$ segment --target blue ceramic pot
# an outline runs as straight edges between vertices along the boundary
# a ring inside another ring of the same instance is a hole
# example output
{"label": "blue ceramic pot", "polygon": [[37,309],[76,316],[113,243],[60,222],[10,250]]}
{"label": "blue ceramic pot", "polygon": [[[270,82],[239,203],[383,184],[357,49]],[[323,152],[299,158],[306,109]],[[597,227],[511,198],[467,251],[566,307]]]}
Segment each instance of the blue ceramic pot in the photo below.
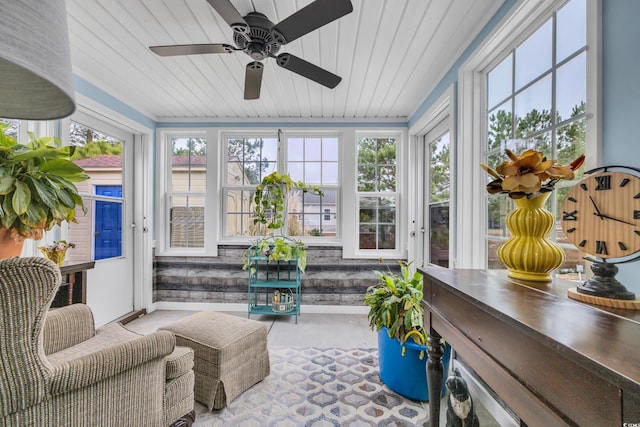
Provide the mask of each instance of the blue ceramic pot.
{"label": "blue ceramic pot", "polygon": [[[397,339],[388,337],[387,328],[382,328],[378,333],[379,365],[381,379],[390,389],[403,396],[416,401],[429,401],[429,391],[426,376],[426,365],[427,359],[426,346],[415,344],[412,339],[404,343],[406,355],[402,356],[402,347]],[[440,397],[446,392],[445,379],[449,368],[451,352],[450,346],[446,345],[443,360],[443,381]],[[421,351],[425,351],[422,361],[419,357]]]}

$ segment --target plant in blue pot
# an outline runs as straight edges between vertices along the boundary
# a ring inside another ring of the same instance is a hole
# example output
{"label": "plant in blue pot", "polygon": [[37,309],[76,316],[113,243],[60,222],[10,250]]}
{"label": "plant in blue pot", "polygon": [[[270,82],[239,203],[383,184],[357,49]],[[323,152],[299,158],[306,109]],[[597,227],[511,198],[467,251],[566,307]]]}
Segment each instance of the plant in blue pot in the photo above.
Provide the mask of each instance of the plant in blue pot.
{"label": "plant in blue pot", "polygon": [[[390,269],[386,272],[374,271],[379,282],[367,288],[363,301],[370,308],[368,316],[369,326],[378,333],[380,379],[392,390],[403,396],[419,401],[429,401],[429,393],[426,376],[426,333],[423,320],[424,310],[422,303],[423,291],[423,282],[422,275],[411,270],[411,263],[401,262],[399,272],[394,272]],[[450,359],[450,347],[446,346],[443,362],[445,376],[448,371]],[[446,390],[443,382],[443,387],[440,393],[441,397]]]}

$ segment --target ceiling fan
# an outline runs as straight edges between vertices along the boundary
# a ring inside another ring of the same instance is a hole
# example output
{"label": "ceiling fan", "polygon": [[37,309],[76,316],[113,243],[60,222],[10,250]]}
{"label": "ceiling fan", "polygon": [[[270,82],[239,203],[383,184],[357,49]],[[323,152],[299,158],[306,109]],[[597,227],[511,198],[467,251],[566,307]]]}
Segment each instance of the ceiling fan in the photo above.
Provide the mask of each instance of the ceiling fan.
{"label": "ceiling fan", "polygon": [[259,98],[264,64],[261,61],[269,57],[274,58],[279,66],[332,89],[340,83],[341,77],[306,61],[289,53],[282,53],[276,56],[281,46],[291,42],[353,11],[353,7],[350,0],[316,0],[283,20],[277,24],[273,24],[264,14],[254,11],[242,17],[229,0],[207,0],[210,5],[232,28],[235,47],[228,44],[199,44],[156,46],[150,46],[151,51],[161,56],[175,56],[180,55],[233,53],[241,50],[254,60],[246,65],[244,96],[247,100]]}

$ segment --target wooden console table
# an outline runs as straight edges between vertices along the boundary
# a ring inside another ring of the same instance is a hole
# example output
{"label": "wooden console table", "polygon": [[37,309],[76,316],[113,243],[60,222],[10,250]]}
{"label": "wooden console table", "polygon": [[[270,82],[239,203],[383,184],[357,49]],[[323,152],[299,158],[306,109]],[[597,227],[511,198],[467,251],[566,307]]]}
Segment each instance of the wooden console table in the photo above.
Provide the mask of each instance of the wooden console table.
{"label": "wooden console table", "polygon": [[[512,280],[503,273],[474,270],[453,270],[432,267],[419,269],[424,278],[425,327],[429,331],[427,375],[430,390],[440,390],[442,378],[442,337],[452,346],[456,353],[519,417],[523,426],[607,426],[640,425],[640,312],[598,307],[571,300],[567,296],[567,289],[576,285],[572,282],[560,280],[542,284]],[[440,399],[430,401],[431,426],[439,426]]]}
{"label": "wooden console table", "polygon": [[76,303],[86,303],[86,291],[87,277],[86,270],[94,268],[95,261],[66,261],[60,268],[62,277],[62,281],[58,291],[52,303],[51,307],[59,307]]}

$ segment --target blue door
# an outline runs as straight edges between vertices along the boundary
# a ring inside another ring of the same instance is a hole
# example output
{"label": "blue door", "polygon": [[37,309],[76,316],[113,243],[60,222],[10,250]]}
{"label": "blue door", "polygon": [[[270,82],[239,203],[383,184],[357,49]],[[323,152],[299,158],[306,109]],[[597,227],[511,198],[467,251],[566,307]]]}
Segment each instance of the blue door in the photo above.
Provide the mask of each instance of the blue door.
{"label": "blue door", "polygon": [[[95,201],[95,239],[94,246],[95,260],[122,256],[122,202],[117,202]],[[95,186],[95,194],[99,195],[122,198],[122,185],[114,185],[112,186]]]}

